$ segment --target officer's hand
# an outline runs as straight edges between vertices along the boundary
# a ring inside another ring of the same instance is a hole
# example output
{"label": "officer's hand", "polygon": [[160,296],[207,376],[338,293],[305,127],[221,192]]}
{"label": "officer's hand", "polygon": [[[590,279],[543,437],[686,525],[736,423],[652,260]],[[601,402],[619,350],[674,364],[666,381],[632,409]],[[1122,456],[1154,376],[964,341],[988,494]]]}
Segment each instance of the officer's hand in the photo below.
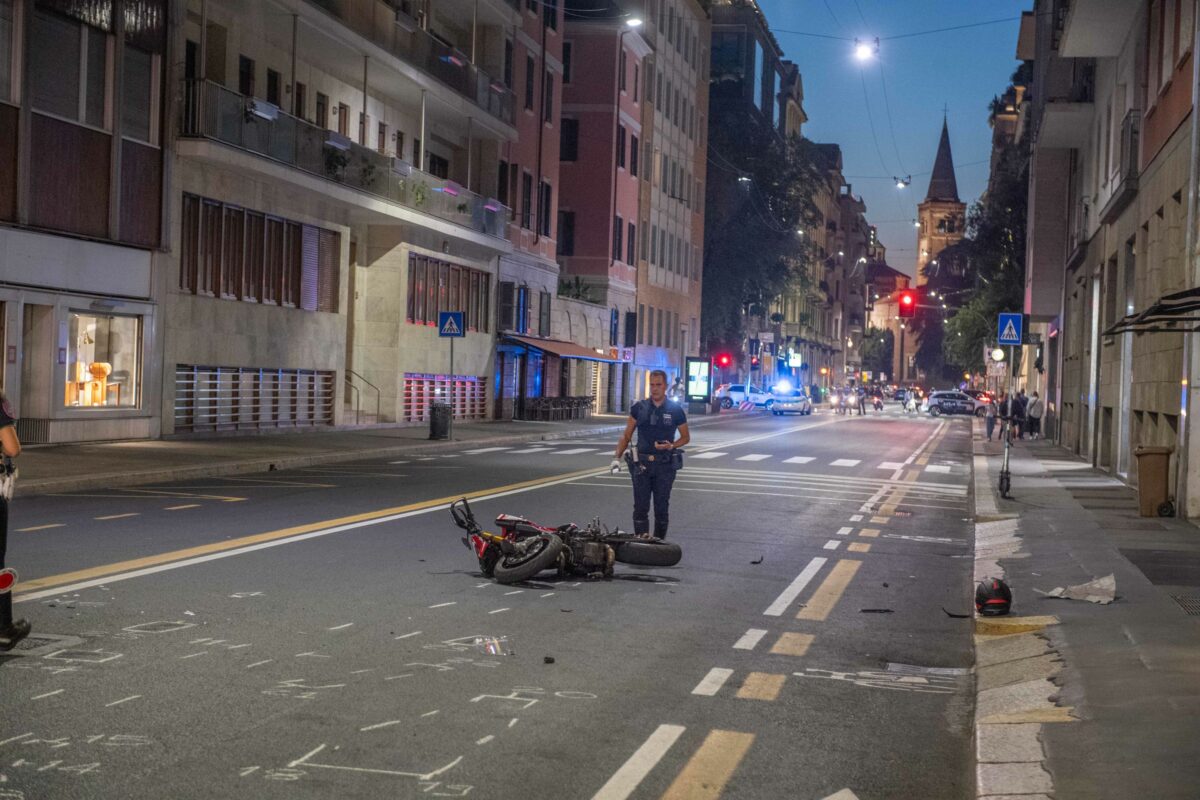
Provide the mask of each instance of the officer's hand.
{"label": "officer's hand", "polygon": [[654,444],[656,450],[669,450],[673,448],[671,442],[663,441],[659,441]]}
{"label": "officer's hand", "polygon": [[621,470],[621,463],[619,459],[614,458],[610,464],[610,472],[613,474],[619,473]]}

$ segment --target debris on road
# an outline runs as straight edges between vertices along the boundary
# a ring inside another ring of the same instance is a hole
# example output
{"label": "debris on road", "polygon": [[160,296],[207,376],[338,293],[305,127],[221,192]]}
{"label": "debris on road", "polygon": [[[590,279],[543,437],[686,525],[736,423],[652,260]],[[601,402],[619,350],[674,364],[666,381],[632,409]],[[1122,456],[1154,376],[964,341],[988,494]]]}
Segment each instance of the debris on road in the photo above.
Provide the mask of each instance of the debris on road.
{"label": "debris on road", "polygon": [[966,619],[971,618],[972,614],[960,614],[951,612],[943,607],[942,608],[943,612],[948,616],[952,618],[961,619]]}
{"label": "debris on road", "polygon": [[490,655],[513,655],[513,650],[507,636],[475,636],[473,643],[474,649],[481,654]]}
{"label": "debris on road", "polygon": [[750,562],[752,564],[756,564],[754,565],[760,564],[763,562],[764,558],[765,557],[761,556],[759,558]]}
{"label": "debris on road", "polygon": [[893,609],[887,608],[864,608],[860,609],[860,613],[878,613],[883,614],[890,613],[894,613]]}
{"label": "debris on road", "polygon": [[556,660],[551,656],[544,656],[543,660],[544,664],[554,664]]}
{"label": "debris on road", "polygon": [[1057,587],[1048,592],[1037,590],[1047,597],[1051,598],[1081,600],[1099,604],[1111,604],[1115,598],[1115,574],[1110,575],[1082,584],[1066,587]]}

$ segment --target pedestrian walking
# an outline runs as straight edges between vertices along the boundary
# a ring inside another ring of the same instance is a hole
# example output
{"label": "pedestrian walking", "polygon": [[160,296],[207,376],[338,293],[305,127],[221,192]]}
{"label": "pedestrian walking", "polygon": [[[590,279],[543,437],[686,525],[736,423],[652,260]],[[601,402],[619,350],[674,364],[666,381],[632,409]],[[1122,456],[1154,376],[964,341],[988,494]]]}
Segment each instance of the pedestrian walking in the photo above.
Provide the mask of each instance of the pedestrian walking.
{"label": "pedestrian walking", "polygon": [[[0,391],[0,454],[3,458],[2,468],[8,478],[14,477],[11,459],[19,455],[21,448],[15,427],[16,419],[5,396]],[[0,651],[8,651],[31,632],[31,624],[25,619],[13,620],[11,591],[0,592]],[[10,499],[0,492],[0,570],[5,569],[5,561],[8,527],[8,515]]]}
{"label": "pedestrian walking", "polygon": [[677,470],[682,466],[682,448],[690,442],[690,435],[683,406],[666,398],[667,381],[666,372],[654,369],[649,376],[650,397],[633,404],[627,426],[618,443],[612,463],[612,472],[619,471],[622,456],[629,446],[635,430],[637,434],[636,451],[625,459],[631,473],[634,492],[633,526],[635,535],[649,536],[650,531],[650,509],[653,502],[654,516],[654,538],[664,539],[668,530],[670,494]]}
{"label": "pedestrian walking", "polygon": [[1013,424],[1017,439],[1024,439],[1026,420],[1027,397],[1025,395],[1024,390],[1019,390],[1017,395],[1013,401]]}
{"label": "pedestrian walking", "polygon": [[856,395],[856,401],[859,415],[861,416],[866,414],[866,389],[860,386],[857,390]]}
{"label": "pedestrian walking", "polygon": [[997,411],[995,402],[986,403],[985,410],[985,416],[987,440],[992,441],[994,431],[997,417]]}
{"label": "pedestrian walking", "polygon": [[1045,412],[1045,404],[1041,399],[1038,392],[1035,391],[1027,407],[1026,412],[1028,423],[1028,427],[1031,439],[1040,439],[1042,418]]}

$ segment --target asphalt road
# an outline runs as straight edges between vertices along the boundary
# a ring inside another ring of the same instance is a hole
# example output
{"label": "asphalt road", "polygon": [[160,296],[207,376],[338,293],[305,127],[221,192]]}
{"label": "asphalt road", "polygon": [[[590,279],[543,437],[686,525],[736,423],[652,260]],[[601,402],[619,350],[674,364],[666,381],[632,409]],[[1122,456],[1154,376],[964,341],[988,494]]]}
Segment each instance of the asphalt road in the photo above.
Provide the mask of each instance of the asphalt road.
{"label": "asphalt road", "polygon": [[[559,580],[550,572],[525,585],[504,587],[482,578],[445,510],[446,499],[469,493],[481,521],[505,511],[553,524],[599,517],[610,525],[631,526],[629,476],[606,474],[613,441],[583,440],[348,463],[308,469],[18,500],[12,509],[9,560],[23,575],[17,609],[34,622],[35,638],[0,660],[0,800],[59,798],[636,798],[827,798],[962,798],[973,796],[971,624],[946,614],[970,611],[969,420],[898,417],[893,405],[883,417],[757,417],[696,429],[686,466],[676,481],[670,535],[685,551],[674,568],[618,567],[613,581]],[[502,637],[509,655],[485,653],[476,638]]]}

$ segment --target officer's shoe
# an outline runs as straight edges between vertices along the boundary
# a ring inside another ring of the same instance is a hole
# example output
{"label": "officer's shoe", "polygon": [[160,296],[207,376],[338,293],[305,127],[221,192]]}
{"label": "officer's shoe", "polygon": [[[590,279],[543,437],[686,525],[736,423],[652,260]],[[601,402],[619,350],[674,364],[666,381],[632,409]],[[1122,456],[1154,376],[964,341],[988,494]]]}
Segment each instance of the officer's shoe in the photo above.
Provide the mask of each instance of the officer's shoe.
{"label": "officer's shoe", "polygon": [[647,532],[635,533],[634,536],[638,538],[645,539],[652,539],[654,538],[648,530]]}
{"label": "officer's shoe", "polygon": [[31,631],[31,625],[26,619],[20,619],[15,621],[5,628],[0,628],[0,652],[6,652],[14,648],[17,643],[29,635]]}

